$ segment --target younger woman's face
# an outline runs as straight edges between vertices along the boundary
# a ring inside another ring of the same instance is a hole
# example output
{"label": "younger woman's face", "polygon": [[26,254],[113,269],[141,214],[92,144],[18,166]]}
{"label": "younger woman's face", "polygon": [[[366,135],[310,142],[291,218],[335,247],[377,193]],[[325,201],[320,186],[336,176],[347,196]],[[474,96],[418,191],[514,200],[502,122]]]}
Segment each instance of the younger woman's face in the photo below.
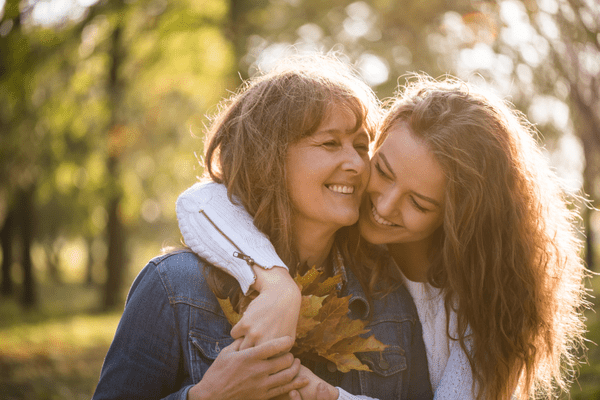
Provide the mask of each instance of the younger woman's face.
{"label": "younger woman's face", "polygon": [[442,224],[445,194],[446,178],[441,167],[426,144],[412,133],[405,123],[400,123],[390,129],[388,137],[372,157],[370,180],[361,206],[359,223],[361,235],[368,241],[375,244],[404,243],[420,241],[429,237]]}

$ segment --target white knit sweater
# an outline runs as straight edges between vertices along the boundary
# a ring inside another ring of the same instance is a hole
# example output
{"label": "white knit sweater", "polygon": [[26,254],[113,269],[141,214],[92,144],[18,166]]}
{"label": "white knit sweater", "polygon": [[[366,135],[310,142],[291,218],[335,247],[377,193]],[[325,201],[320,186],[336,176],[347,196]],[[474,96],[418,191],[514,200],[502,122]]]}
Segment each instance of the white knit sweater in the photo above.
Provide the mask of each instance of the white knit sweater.
{"label": "white knit sweater", "polygon": [[[231,203],[227,197],[226,187],[215,183],[198,183],[180,195],[177,201],[177,216],[181,233],[185,242],[200,256],[228,272],[237,279],[245,293],[255,279],[251,266],[243,259],[239,257],[239,253],[251,258],[255,263],[265,268],[276,266],[286,267],[273,248],[267,237],[256,229],[252,223],[252,219],[243,207]],[[405,279],[408,289],[414,300],[423,329],[423,337],[427,354],[430,378],[435,400],[473,400],[471,369],[465,354],[457,342],[449,339],[446,333],[446,319],[443,296],[439,290],[425,283],[413,282]],[[339,400],[371,399],[365,396],[355,396],[340,389]],[[456,315],[451,313],[450,332],[455,332],[456,324]]]}
{"label": "white knit sweater", "polygon": [[[450,399],[474,399],[472,388],[473,379],[469,362],[459,343],[449,338],[446,329],[446,315],[442,291],[426,283],[414,282],[404,278],[407,288],[414,300],[423,329],[423,338],[426,349],[430,379],[435,399],[443,400]],[[450,333],[454,338],[456,333],[456,315],[453,311],[450,315]]]}

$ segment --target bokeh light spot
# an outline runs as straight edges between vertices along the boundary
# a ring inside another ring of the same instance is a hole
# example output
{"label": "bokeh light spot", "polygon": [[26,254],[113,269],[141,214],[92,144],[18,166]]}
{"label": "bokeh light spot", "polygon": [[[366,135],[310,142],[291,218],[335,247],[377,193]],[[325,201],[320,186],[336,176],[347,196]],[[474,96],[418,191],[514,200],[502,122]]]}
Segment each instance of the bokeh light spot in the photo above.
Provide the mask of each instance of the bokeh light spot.
{"label": "bokeh light spot", "polygon": [[363,53],[357,61],[357,68],[361,75],[369,85],[376,86],[387,81],[389,77],[389,69],[386,63],[379,57],[373,54]]}

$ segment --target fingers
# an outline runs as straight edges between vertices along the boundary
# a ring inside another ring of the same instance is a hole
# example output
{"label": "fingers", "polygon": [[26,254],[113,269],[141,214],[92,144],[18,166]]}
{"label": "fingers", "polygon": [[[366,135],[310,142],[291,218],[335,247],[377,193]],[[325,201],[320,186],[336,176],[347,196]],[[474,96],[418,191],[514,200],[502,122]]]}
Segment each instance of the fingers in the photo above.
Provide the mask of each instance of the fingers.
{"label": "fingers", "polygon": [[302,400],[300,393],[296,390],[293,390],[289,392],[289,399],[292,400]]}
{"label": "fingers", "polygon": [[221,353],[228,353],[240,351],[240,346],[242,342],[242,339],[238,339],[234,341],[234,342],[222,349]]}
{"label": "fingers", "polygon": [[309,384],[309,379],[304,376],[297,376],[300,369],[300,359],[295,359],[291,367],[270,376],[268,386],[272,388],[268,392],[269,395],[275,397],[290,392],[290,391],[300,389]]}
{"label": "fingers", "polygon": [[268,387],[273,387],[282,385],[287,383],[293,380],[296,376],[300,370],[300,359],[295,359],[289,354],[285,355],[287,356],[282,356],[283,361],[287,363],[291,358],[291,361],[287,364],[280,363],[276,366],[272,366],[270,373]]}
{"label": "fingers", "polygon": [[260,359],[267,359],[282,353],[288,352],[292,347],[294,343],[294,339],[288,336],[277,338],[264,343],[246,350],[250,357],[254,357]]}
{"label": "fingers", "polygon": [[249,328],[245,321],[243,317],[238,322],[232,329],[230,333],[233,338],[236,339],[240,338],[245,336]]}
{"label": "fingers", "polygon": [[[272,334],[273,333],[269,331],[267,335],[261,335],[261,333],[255,330],[249,329],[245,329],[244,342],[242,343],[241,350],[253,347],[258,346],[271,340],[275,338]],[[295,337],[295,331],[293,336],[290,337]],[[278,337],[283,337],[282,335]]]}
{"label": "fingers", "polygon": [[334,387],[323,382],[321,382],[317,385],[316,396],[316,400],[336,400],[339,396],[338,390]]}
{"label": "fingers", "polygon": [[247,324],[243,316],[242,318],[232,329],[230,333],[233,338],[236,339],[240,338],[244,339],[240,347],[240,350],[244,350],[255,346],[259,344],[260,337],[259,333],[255,331],[251,331],[251,326]]}
{"label": "fingers", "polygon": [[240,345],[240,350],[245,350],[251,348],[255,346],[255,344],[252,339],[248,336],[244,336],[243,338],[242,336],[242,341]]}
{"label": "fingers", "polygon": [[[255,346],[259,344],[265,340],[261,341],[260,333],[255,330],[251,330],[251,326],[246,322],[247,318],[243,317],[232,329],[230,333],[234,339],[243,338],[244,340],[240,346],[240,350],[244,350]],[[243,314],[247,316],[249,314]]]}
{"label": "fingers", "polygon": [[316,400],[329,400],[329,393],[327,389],[326,385],[321,382],[317,386]]}
{"label": "fingers", "polygon": [[[266,372],[271,375],[292,367],[295,361],[297,361],[291,353],[286,353],[276,357],[271,358],[267,361],[269,366]],[[295,375],[294,373],[290,379]],[[297,368],[299,369],[299,365]]]}

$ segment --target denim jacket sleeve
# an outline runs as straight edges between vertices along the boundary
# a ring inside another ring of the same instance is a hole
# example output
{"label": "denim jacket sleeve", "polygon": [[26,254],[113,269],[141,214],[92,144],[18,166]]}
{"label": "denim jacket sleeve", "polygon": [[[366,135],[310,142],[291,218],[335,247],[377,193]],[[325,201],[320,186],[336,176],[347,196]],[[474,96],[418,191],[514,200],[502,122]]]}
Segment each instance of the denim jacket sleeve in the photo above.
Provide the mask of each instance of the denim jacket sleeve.
{"label": "denim jacket sleeve", "polygon": [[177,331],[175,311],[171,305],[155,265],[151,261],[142,271],[135,280],[128,295],[125,309],[110,347],[105,358],[98,384],[92,400],[143,399],[185,400],[192,384],[182,379],[181,351],[180,336]]}

